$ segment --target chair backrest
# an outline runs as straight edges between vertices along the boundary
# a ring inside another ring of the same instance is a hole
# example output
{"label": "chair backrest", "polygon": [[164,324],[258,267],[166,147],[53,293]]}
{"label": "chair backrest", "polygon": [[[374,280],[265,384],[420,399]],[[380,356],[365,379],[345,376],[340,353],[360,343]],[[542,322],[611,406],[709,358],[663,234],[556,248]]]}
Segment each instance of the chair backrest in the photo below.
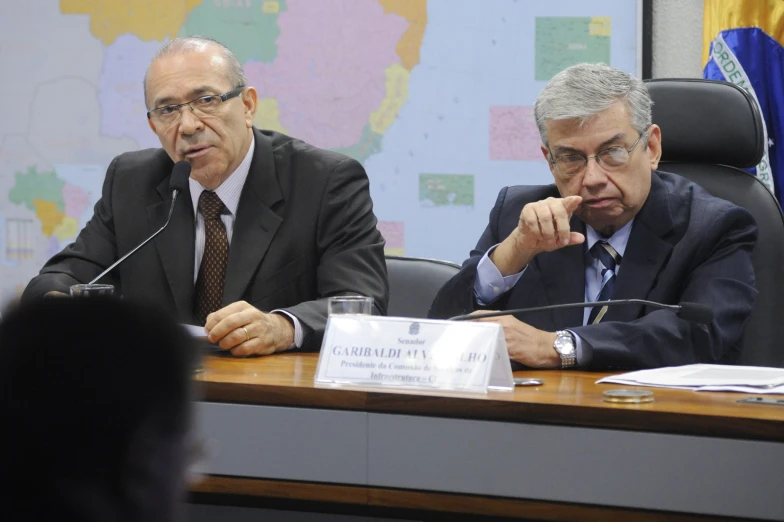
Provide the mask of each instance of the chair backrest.
{"label": "chair backrest", "polygon": [[460,270],[460,265],[445,261],[430,259],[396,256],[386,256],[389,285],[389,294],[388,315],[393,316],[420,318],[426,318],[430,306],[441,287]]}
{"label": "chair backrest", "polygon": [[744,90],[730,83],[695,79],[655,79],[646,82],[653,101],[653,122],[662,128],[662,158],[659,169],[681,175],[697,183],[714,195],[747,209],[756,220],[759,232],[758,239],[752,258],[759,293],[743,337],[740,364],[784,367],[784,236],[784,215],[774,196],[760,180],[742,169],[756,166],[764,154],[764,134],[762,118],[756,101]]}

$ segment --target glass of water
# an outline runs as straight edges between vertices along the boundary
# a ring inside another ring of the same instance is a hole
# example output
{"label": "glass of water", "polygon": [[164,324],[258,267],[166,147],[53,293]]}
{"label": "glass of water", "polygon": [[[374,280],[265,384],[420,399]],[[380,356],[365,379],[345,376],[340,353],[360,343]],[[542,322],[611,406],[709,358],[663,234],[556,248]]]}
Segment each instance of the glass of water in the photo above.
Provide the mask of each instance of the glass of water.
{"label": "glass of water", "polygon": [[112,296],[114,292],[114,286],[109,284],[78,284],[70,286],[70,295],[73,297],[85,298],[96,297],[103,297]]}
{"label": "glass of water", "polygon": [[356,296],[337,296],[328,298],[328,315],[346,314],[371,315],[374,301],[372,297],[368,297],[355,295]]}

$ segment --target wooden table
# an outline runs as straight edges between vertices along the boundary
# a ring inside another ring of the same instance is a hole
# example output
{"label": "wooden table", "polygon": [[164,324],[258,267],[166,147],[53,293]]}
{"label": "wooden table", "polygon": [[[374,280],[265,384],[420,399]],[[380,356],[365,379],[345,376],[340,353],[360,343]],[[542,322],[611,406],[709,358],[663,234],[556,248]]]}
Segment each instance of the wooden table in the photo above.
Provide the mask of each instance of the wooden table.
{"label": "wooden table", "polygon": [[542,378],[544,386],[515,389],[514,393],[494,392],[484,396],[316,387],[313,382],[318,354],[283,354],[253,359],[210,356],[205,360],[205,371],[196,377],[203,386],[199,414],[201,429],[214,448],[206,479],[193,487],[195,501],[268,505],[271,500],[347,513],[392,514],[428,518],[461,514],[555,520],[712,520],[747,519],[784,520],[784,407],[737,403],[744,395],[653,388],[655,403],[627,405],[602,402],[602,391],[619,386],[594,384],[604,374],[576,371],[518,372],[514,375]]}

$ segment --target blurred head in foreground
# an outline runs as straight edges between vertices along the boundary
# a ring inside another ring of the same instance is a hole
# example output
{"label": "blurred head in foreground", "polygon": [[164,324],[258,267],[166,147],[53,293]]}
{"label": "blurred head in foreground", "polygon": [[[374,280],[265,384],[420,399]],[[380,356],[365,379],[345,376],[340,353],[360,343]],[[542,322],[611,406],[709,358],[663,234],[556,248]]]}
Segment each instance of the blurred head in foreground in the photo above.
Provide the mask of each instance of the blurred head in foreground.
{"label": "blurred head in foreground", "polygon": [[3,427],[0,431],[0,503],[4,512],[13,514],[9,520],[161,521],[177,520],[184,499],[186,439],[190,428],[191,375],[196,352],[187,333],[161,313],[112,298],[61,299],[48,299],[10,312],[0,324],[0,413]]}

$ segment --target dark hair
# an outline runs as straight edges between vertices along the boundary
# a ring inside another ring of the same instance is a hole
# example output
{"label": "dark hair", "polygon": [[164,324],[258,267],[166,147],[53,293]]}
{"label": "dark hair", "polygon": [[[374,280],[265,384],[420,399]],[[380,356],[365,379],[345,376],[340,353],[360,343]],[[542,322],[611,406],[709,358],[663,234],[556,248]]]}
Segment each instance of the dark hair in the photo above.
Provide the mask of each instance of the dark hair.
{"label": "dark hair", "polygon": [[197,353],[189,336],[181,327],[156,310],[116,299],[96,298],[53,298],[37,302],[10,312],[0,324],[0,417],[3,421],[0,437],[0,498],[8,497],[35,483],[41,497],[51,498],[57,485],[99,482],[102,488],[122,496],[122,473],[132,445],[137,444],[141,429],[146,444],[154,448],[181,439],[183,443],[189,429],[192,371]]}

